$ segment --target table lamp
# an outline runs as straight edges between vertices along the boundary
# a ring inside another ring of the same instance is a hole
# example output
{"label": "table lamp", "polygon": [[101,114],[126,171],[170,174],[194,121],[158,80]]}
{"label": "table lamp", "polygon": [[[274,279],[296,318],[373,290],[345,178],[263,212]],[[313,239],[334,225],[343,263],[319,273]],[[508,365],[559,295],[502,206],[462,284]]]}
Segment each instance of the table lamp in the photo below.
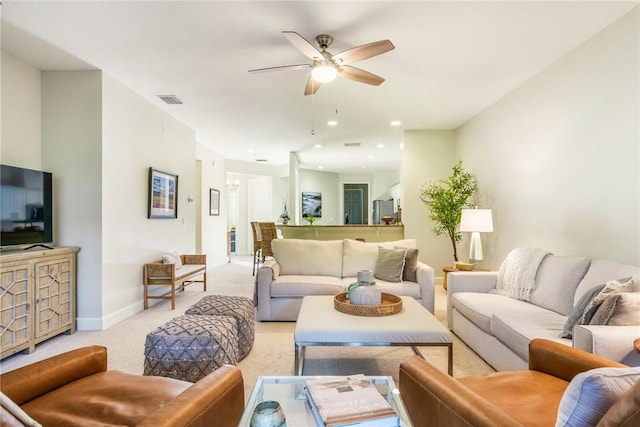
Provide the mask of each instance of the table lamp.
{"label": "table lamp", "polygon": [[492,214],[490,209],[476,209],[463,209],[462,211],[459,229],[460,232],[472,232],[471,236],[469,258],[469,263],[479,262],[483,260],[483,256],[480,232],[493,232]]}

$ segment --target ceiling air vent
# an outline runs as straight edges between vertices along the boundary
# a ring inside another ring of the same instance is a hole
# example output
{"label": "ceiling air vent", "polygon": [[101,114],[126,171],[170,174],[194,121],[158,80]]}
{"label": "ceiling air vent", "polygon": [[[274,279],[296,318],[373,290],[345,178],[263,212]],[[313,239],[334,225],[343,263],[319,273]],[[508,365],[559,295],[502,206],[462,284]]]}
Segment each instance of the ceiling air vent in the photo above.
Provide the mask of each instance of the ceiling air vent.
{"label": "ceiling air vent", "polygon": [[161,100],[168,104],[173,104],[171,105],[178,104],[183,104],[183,102],[174,95],[157,95]]}
{"label": "ceiling air vent", "polygon": [[347,147],[357,147],[361,146],[361,143],[345,143],[344,146]]}
{"label": "ceiling air vent", "polygon": [[256,159],[256,162],[267,162],[267,159]]}

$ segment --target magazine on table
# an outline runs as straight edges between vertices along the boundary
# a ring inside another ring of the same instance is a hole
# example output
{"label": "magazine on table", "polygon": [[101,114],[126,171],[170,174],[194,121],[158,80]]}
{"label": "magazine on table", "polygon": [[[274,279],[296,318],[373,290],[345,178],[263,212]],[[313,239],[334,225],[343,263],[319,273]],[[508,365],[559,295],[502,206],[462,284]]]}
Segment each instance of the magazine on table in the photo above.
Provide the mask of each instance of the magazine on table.
{"label": "magazine on table", "polygon": [[321,426],[331,427],[350,426],[375,427],[392,427],[400,425],[398,416],[388,401],[379,393],[374,384],[362,374],[343,377],[337,377],[313,379],[306,381],[308,401],[317,424]]}

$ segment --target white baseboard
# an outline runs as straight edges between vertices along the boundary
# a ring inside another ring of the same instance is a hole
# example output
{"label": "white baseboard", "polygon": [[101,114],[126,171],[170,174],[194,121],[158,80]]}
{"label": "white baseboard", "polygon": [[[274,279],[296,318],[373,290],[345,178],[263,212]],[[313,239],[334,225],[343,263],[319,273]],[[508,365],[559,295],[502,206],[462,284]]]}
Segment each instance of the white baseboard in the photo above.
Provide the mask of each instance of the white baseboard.
{"label": "white baseboard", "polygon": [[143,302],[141,301],[123,308],[103,318],[82,318],[78,317],[76,321],[77,330],[82,331],[94,331],[107,329],[125,319],[130,317],[143,310]]}

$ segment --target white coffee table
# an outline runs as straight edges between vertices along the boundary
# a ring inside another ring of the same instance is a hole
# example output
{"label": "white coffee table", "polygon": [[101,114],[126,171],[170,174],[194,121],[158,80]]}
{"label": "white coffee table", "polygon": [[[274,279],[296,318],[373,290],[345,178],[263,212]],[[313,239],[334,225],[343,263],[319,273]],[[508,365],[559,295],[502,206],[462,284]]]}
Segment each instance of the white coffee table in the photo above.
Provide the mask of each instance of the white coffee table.
{"label": "white coffee table", "polygon": [[306,347],[312,346],[411,346],[415,354],[424,357],[417,347],[432,346],[442,346],[448,348],[448,372],[451,376],[453,372],[452,335],[433,314],[411,297],[402,297],[403,307],[400,312],[389,316],[371,317],[359,316],[343,313],[334,309],[334,296],[306,296],[303,300],[294,331],[295,351],[294,373],[302,376]]}

